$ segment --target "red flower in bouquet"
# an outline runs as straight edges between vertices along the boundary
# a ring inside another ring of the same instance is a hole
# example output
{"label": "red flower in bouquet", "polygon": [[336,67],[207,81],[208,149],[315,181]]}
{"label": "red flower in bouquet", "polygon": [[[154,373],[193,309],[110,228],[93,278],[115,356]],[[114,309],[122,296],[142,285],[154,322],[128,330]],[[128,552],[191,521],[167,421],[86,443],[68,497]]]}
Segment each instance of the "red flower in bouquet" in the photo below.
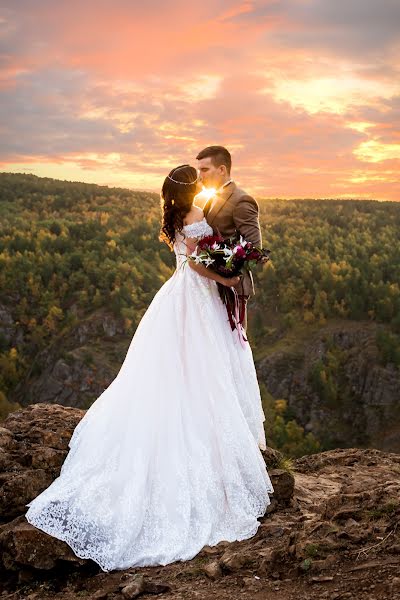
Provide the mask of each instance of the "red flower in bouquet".
{"label": "red flower in bouquet", "polygon": [[234,252],[236,257],[241,258],[245,258],[246,256],[246,250],[241,246],[237,246],[233,249],[233,253]]}
{"label": "red flower in bouquet", "polygon": [[209,248],[211,249],[214,244],[224,243],[224,237],[219,234],[215,235],[215,234],[211,235],[206,236],[199,240],[197,247],[201,249],[205,249]]}

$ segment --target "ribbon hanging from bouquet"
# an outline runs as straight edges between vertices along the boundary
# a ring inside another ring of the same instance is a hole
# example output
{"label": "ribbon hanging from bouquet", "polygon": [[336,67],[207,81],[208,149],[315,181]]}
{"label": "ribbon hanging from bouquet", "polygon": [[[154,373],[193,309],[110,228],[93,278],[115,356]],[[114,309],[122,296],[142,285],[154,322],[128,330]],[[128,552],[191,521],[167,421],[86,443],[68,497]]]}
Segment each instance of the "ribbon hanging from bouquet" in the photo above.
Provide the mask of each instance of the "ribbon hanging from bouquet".
{"label": "ribbon hanging from bouquet", "polygon": [[234,312],[235,324],[238,334],[239,340],[243,348],[247,344],[245,344],[248,340],[245,334],[245,330],[242,324],[243,322],[245,311],[245,302],[244,298],[241,304],[240,302],[238,293],[235,288],[232,288],[234,293]]}
{"label": "ribbon hanging from bouquet", "polygon": [[247,341],[248,341],[245,330],[242,324],[244,319],[245,309],[245,301],[241,302],[237,290],[233,287],[228,287],[218,283],[218,287],[220,294],[220,296],[226,308],[229,321],[232,331],[236,329],[238,333],[239,340],[242,346],[245,347]]}

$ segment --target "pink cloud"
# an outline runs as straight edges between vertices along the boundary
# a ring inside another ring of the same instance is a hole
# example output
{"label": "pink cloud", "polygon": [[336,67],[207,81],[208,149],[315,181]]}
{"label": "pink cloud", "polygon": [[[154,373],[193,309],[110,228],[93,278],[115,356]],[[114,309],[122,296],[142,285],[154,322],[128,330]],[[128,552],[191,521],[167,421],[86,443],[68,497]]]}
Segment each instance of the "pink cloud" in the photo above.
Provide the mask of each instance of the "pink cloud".
{"label": "pink cloud", "polygon": [[[99,182],[103,183],[102,166],[112,154],[120,157],[108,166],[116,174],[147,177],[155,191],[168,166],[185,160],[194,163],[197,152],[206,145],[220,143],[231,147],[237,180],[258,196],[375,195],[380,198],[399,199],[399,188],[391,173],[399,166],[395,150],[385,153],[385,145],[399,144],[399,103],[395,85],[398,66],[394,54],[396,39],[392,22],[396,8],[392,0],[382,0],[379,31],[373,31],[369,16],[378,14],[371,0],[364,0],[358,16],[346,7],[347,22],[329,0],[312,0],[306,3],[282,1],[259,2],[205,1],[199,4],[153,1],[138,3],[126,0],[57,2],[25,0],[15,3],[8,0],[0,11],[0,32],[2,43],[0,86],[2,93],[1,118],[2,146],[0,152],[1,168],[31,163],[75,164],[84,171],[99,168]],[[378,163],[361,159],[360,145],[373,140],[373,148],[383,148]],[[368,49],[368,35],[379,50],[375,57]],[[351,123],[369,123],[365,129],[351,128]],[[282,92],[287,81],[296,94]],[[348,37],[337,47],[344,30]]]}

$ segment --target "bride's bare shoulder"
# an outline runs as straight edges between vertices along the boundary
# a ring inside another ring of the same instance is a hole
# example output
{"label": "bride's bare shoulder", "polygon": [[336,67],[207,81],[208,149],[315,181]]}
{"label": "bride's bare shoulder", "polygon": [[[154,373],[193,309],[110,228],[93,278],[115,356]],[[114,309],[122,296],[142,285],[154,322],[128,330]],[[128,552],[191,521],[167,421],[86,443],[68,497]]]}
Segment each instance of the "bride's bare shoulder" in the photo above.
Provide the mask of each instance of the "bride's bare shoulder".
{"label": "bride's bare shoulder", "polygon": [[204,217],[204,213],[202,209],[198,206],[192,205],[192,207],[188,213],[186,215],[183,221],[185,225],[189,225],[195,222],[201,221]]}

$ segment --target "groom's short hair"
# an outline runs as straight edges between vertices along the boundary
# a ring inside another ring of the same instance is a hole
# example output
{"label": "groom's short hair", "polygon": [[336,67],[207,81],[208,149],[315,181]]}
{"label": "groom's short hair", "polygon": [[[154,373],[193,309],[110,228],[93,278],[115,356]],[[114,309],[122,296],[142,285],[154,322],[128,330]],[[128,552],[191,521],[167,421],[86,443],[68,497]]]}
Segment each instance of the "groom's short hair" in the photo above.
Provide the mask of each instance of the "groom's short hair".
{"label": "groom's short hair", "polygon": [[215,145],[204,148],[196,157],[197,161],[204,158],[211,157],[213,165],[217,167],[222,165],[222,164],[226,166],[228,174],[230,174],[232,162],[231,155],[228,150],[224,147]]}

